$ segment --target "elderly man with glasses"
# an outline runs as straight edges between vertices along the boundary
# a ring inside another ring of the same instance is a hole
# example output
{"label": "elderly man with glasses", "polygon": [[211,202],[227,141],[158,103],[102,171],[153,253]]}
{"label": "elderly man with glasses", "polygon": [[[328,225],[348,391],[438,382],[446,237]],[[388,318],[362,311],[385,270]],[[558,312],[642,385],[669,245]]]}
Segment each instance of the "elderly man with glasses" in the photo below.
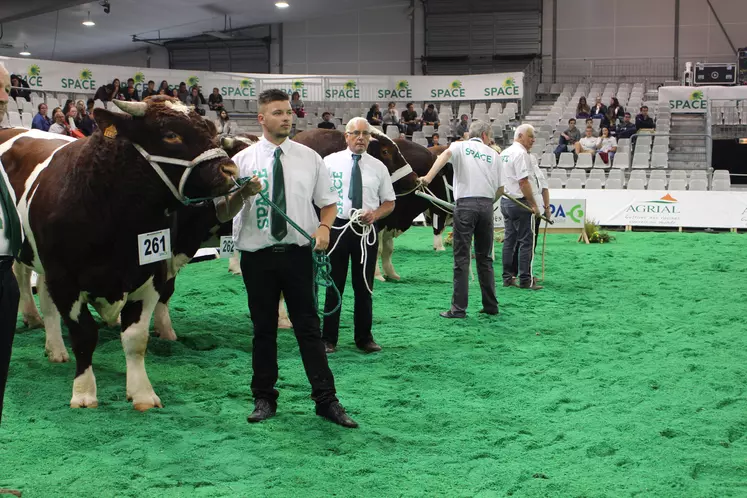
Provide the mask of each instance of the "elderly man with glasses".
{"label": "elderly man with glasses", "polygon": [[[345,136],[347,146],[345,150],[326,156],[324,161],[337,194],[337,214],[331,233],[330,248],[331,275],[342,297],[346,281],[349,261],[352,266],[352,282],[354,294],[354,336],[357,347],[367,353],[380,351],[381,347],[375,342],[372,333],[372,292],[378,245],[376,221],[390,214],[394,208],[396,198],[389,172],[384,164],[366,152],[371,138],[371,126],[365,118],[352,118],[347,124]],[[325,316],[322,333],[327,353],[335,353],[339,335],[340,308],[333,315]],[[330,312],[337,304],[337,295],[329,288],[326,295],[325,312]]]}

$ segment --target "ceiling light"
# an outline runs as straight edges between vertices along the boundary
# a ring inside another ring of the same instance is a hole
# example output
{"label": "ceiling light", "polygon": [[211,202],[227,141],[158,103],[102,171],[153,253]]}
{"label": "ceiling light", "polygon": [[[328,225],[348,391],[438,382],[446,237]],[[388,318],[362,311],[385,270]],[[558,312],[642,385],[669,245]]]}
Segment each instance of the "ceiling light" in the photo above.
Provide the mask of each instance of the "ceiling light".
{"label": "ceiling light", "polygon": [[288,8],[289,6],[288,2],[284,1],[279,1],[275,3],[276,7],[279,8],[283,9],[284,8]]}
{"label": "ceiling light", "polygon": [[27,44],[24,44],[24,48],[23,51],[20,52],[19,55],[26,56],[30,56],[31,54],[28,50]]}
{"label": "ceiling light", "polygon": [[85,20],[81,23],[85,26],[94,26],[95,24],[95,22],[91,20],[90,16],[90,12],[89,10],[87,20]]}

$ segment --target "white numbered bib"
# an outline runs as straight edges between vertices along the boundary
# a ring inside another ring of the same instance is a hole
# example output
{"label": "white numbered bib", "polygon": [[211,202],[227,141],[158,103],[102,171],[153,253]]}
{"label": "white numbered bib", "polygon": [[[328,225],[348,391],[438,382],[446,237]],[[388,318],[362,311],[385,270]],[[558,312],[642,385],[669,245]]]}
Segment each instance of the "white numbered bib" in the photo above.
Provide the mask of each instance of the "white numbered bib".
{"label": "white numbered bib", "polygon": [[139,264],[143,265],[168,259],[172,257],[170,235],[170,228],[158,231],[138,235]]}
{"label": "white numbered bib", "polygon": [[234,247],[234,241],[232,236],[222,236],[220,239],[220,252],[219,257],[224,258],[228,257],[229,258],[233,256],[235,248]]}

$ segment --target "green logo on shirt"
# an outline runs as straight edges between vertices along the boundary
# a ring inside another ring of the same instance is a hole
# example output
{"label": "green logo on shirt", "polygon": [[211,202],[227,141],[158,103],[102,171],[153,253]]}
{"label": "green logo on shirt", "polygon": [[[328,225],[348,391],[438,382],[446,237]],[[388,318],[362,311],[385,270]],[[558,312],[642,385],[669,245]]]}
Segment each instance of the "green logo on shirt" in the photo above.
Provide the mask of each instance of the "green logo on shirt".
{"label": "green logo on shirt", "polygon": [[481,153],[477,150],[468,147],[464,150],[467,156],[472,156],[479,160],[492,164],[492,155],[488,154]]}
{"label": "green logo on shirt", "polygon": [[343,211],[343,182],[342,178],[343,176],[342,172],[332,172],[332,181],[333,185],[331,190],[334,191],[336,190],[338,195],[337,205],[337,209],[338,215],[342,215]]}
{"label": "green logo on shirt", "polygon": [[[270,209],[268,204],[262,197],[258,197],[256,201],[257,211],[257,225],[258,229],[264,229],[269,227],[269,219]],[[267,170],[260,170],[255,169],[254,173],[259,179],[262,185],[262,193],[266,195],[268,194],[269,188],[268,175]]]}

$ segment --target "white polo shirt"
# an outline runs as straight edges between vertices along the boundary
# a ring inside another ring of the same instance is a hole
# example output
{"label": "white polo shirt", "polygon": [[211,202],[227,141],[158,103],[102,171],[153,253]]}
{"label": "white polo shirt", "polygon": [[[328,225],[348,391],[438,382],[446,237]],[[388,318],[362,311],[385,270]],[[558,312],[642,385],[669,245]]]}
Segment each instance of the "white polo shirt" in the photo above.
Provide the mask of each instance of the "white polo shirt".
{"label": "white polo shirt", "polygon": [[[2,203],[0,203],[0,256],[11,256],[10,246],[10,242],[5,233],[6,228],[5,225],[5,214],[3,211]],[[16,203],[15,193],[12,188],[2,165],[0,163],[0,181],[3,181],[7,187],[14,204]]]}
{"label": "white polo shirt", "polygon": [[[396,197],[388,170],[382,162],[365,152],[363,152],[359,161],[363,186],[362,209],[368,211],[377,209],[384,201],[396,201]],[[348,196],[352,174],[353,162],[353,153],[349,148],[345,150],[328,155],[324,159],[333,187],[337,195],[337,217],[341,219],[349,219],[353,201]]]}
{"label": "white polo shirt", "polygon": [[[280,146],[283,152],[280,158],[283,168],[286,202],[286,214],[300,227],[310,235],[315,232],[319,224],[319,220],[313,207],[312,202],[320,208],[337,203],[336,191],[332,186],[322,158],[312,149],[287,138]],[[247,200],[242,209],[234,219],[233,226],[233,236],[236,249],[243,251],[256,251],[274,245],[282,244],[309,245],[309,241],[288,223],[287,234],[280,242],[271,236],[270,219],[271,208],[258,194]],[[241,177],[258,176],[262,184],[264,194],[272,201],[274,152],[277,147],[263,137],[256,143],[236,154],[232,159],[239,169]]]}
{"label": "white polo shirt", "polygon": [[454,199],[473,197],[489,198],[491,201],[495,199],[497,190],[502,186],[501,167],[497,152],[477,138],[473,138],[466,141],[460,141],[454,142],[449,146],[452,156],[450,160],[454,171]]}
{"label": "white polo shirt", "polygon": [[524,197],[518,182],[522,179],[528,178],[530,173],[533,169],[530,155],[527,151],[525,147],[518,142],[512,142],[514,143],[501,153],[501,161],[503,168],[503,180],[505,187],[505,192],[513,197],[518,199]]}
{"label": "white polo shirt", "polygon": [[530,160],[532,164],[532,169],[530,173],[529,182],[532,188],[534,198],[537,205],[542,212],[545,207],[542,192],[543,189],[549,189],[546,178],[539,166],[536,157],[530,154]]}

